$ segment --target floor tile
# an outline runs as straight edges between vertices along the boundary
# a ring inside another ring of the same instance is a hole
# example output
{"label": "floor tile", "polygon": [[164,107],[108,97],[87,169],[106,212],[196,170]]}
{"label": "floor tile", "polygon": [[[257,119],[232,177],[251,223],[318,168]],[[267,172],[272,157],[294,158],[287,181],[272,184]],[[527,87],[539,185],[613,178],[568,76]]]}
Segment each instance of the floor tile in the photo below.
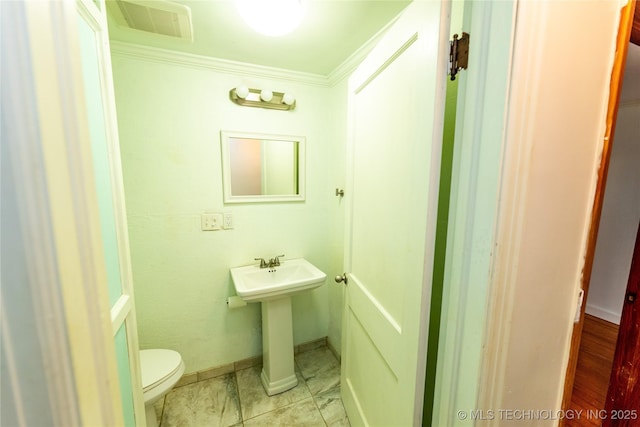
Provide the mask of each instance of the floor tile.
{"label": "floor tile", "polygon": [[244,424],[245,427],[258,426],[314,426],[325,426],[323,419],[312,398],[308,398],[300,401],[256,417],[245,421]]}
{"label": "floor tile", "polygon": [[262,366],[255,366],[236,372],[242,413],[242,419],[246,420],[302,400],[311,396],[300,373],[296,372],[298,379],[298,385],[292,389],[282,393],[271,396],[267,395],[263,387],[260,377]]}
{"label": "floor tile", "polygon": [[242,421],[238,394],[234,374],[228,374],[222,376],[175,388],[166,397],[161,427],[184,426],[216,426],[225,427],[234,425]]}
{"label": "floor tile", "polygon": [[326,347],[315,350],[299,354],[295,358],[296,362],[302,375],[305,380],[310,391],[313,396],[332,389],[340,385],[340,366],[333,353]]}
{"label": "floor tile", "polygon": [[324,420],[328,426],[335,427],[339,427],[350,426],[348,418],[343,405],[340,393],[340,388],[339,386],[314,396],[314,400]]}

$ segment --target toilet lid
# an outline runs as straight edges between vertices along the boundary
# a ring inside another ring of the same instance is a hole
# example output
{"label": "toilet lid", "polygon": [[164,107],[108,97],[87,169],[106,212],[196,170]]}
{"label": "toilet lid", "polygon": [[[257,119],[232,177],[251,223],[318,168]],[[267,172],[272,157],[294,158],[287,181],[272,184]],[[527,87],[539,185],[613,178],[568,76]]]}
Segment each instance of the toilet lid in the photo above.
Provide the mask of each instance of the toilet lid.
{"label": "toilet lid", "polygon": [[175,371],[179,369],[182,361],[181,356],[178,352],[166,349],[148,349],[140,351],[142,383],[143,389],[149,388],[162,381],[166,378],[172,375]]}

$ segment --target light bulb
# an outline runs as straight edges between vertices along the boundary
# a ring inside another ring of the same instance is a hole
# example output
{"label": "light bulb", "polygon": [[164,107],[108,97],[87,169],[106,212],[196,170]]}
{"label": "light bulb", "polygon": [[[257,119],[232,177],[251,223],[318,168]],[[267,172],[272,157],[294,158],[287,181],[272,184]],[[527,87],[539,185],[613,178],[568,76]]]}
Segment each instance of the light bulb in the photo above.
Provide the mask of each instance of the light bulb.
{"label": "light bulb", "polygon": [[246,86],[238,86],[236,89],[236,94],[239,98],[244,99],[249,95],[249,88]]}
{"label": "light bulb", "polygon": [[273,98],[273,92],[270,90],[262,90],[260,96],[260,97],[263,101],[268,102]]}
{"label": "light bulb", "polygon": [[287,105],[292,105],[295,101],[295,97],[291,94],[289,93],[285,93],[283,97],[283,102]]}
{"label": "light bulb", "polygon": [[244,21],[254,30],[264,35],[275,37],[281,36],[289,33],[299,26],[305,13],[305,9],[303,4],[303,0],[236,0],[236,7]]}

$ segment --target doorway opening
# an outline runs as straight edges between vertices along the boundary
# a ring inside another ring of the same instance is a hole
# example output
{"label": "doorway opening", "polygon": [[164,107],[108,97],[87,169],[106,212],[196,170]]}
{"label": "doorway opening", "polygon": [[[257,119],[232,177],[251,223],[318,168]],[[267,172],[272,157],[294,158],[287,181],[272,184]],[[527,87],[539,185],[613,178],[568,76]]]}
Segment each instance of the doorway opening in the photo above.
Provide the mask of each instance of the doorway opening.
{"label": "doorway opening", "polygon": [[[566,379],[563,409],[590,411],[604,410],[618,337],[620,318],[624,302],[640,213],[640,195],[636,195],[640,180],[640,173],[636,166],[640,160],[640,145],[637,140],[640,118],[640,84],[637,80],[640,70],[640,5],[636,2],[627,59],[623,81],[619,83],[619,100],[610,106],[609,118],[614,117],[615,130],[610,133],[609,163],[602,167],[601,181],[606,183],[606,191],[603,195],[604,184],[599,184],[596,197],[600,199],[594,208],[595,230],[597,241],[591,251],[592,263],[590,273],[585,270],[585,281],[588,285],[588,296],[585,300],[583,323],[575,325],[572,343],[572,353]],[[564,425],[594,425],[599,420],[583,418],[565,422]],[[630,29],[621,24],[621,32]],[[612,82],[612,99],[616,89]],[[596,208],[601,210],[596,217]]]}

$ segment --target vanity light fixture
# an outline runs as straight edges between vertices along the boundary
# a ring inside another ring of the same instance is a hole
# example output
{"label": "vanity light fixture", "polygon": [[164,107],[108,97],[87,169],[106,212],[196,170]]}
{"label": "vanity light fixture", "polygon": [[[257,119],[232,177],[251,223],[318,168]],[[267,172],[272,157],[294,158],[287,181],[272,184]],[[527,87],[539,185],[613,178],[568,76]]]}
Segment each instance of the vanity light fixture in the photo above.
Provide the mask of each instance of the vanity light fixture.
{"label": "vanity light fixture", "polygon": [[239,86],[229,91],[229,97],[231,101],[239,105],[244,106],[281,110],[293,110],[296,105],[296,100],[293,94],[273,91],[266,89],[259,89],[249,88],[245,86]]}
{"label": "vanity light fixture", "polygon": [[245,86],[238,86],[236,89],[236,94],[239,98],[244,99],[249,95],[249,88]]}
{"label": "vanity light fixture", "polygon": [[263,89],[260,93],[260,98],[262,101],[269,102],[273,99],[273,92],[269,90]]}

